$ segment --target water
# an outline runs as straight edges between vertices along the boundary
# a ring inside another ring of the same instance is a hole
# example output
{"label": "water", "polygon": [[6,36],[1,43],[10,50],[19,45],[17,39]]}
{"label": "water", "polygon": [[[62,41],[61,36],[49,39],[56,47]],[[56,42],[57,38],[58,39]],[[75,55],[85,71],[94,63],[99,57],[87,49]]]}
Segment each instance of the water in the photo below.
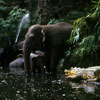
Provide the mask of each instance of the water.
{"label": "water", "polygon": [[15,43],[17,43],[18,39],[19,36],[22,28],[22,27],[26,28],[25,27],[29,26],[30,21],[29,17],[29,13],[26,13],[21,20],[19,24],[19,25],[16,37]]}
{"label": "water", "polygon": [[33,76],[33,75],[29,77],[24,76],[12,75],[8,73],[5,73],[1,72],[0,75],[0,100],[100,100],[100,83],[98,82],[90,82],[90,83],[85,81],[77,82],[68,81],[64,76],[63,74],[57,74],[56,76],[48,75],[37,75]]}

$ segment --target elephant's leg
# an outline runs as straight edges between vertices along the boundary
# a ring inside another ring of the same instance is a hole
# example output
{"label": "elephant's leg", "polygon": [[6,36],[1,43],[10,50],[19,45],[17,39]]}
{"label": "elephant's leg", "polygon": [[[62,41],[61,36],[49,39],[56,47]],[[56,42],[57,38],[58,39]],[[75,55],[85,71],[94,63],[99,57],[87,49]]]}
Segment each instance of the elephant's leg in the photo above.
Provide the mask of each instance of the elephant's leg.
{"label": "elephant's leg", "polygon": [[46,70],[49,74],[51,71],[50,67],[51,59],[51,51],[50,48],[48,52],[47,50],[45,53],[45,62]]}
{"label": "elephant's leg", "polygon": [[30,68],[30,54],[27,50],[23,51],[28,53],[24,53],[24,69],[25,73],[29,73],[27,74],[31,73],[29,72]]}
{"label": "elephant's leg", "polygon": [[36,66],[33,66],[32,69],[33,74],[36,74]]}
{"label": "elephant's leg", "polygon": [[51,64],[50,69],[51,67],[51,72],[54,74],[56,74],[56,69],[61,55],[60,52],[61,54],[61,49],[58,47],[54,48],[53,48],[51,56]]}
{"label": "elephant's leg", "polygon": [[24,63],[24,69],[25,73],[31,74],[30,73],[30,53],[32,50],[32,46],[31,42],[32,44],[32,39],[30,38],[31,39],[26,39],[23,47],[23,51]]}
{"label": "elephant's leg", "polygon": [[32,61],[32,70],[33,74],[36,74],[37,65],[36,64],[36,58],[33,58]]}
{"label": "elephant's leg", "polygon": [[42,73],[41,69],[38,65],[37,67],[37,71],[38,73]]}
{"label": "elephant's leg", "polygon": [[42,59],[41,63],[42,61],[41,66],[41,73],[44,74],[45,74],[46,71],[45,68],[44,64],[45,66],[44,62],[44,58],[42,58]]}
{"label": "elephant's leg", "polygon": [[44,64],[41,68],[41,73],[44,74],[45,74]]}
{"label": "elephant's leg", "polygon": [[42,57],[38,57],[37,59],[37,63],[38,73],[40,73],[44,74],[45,73],[44,68],[44,58]]}

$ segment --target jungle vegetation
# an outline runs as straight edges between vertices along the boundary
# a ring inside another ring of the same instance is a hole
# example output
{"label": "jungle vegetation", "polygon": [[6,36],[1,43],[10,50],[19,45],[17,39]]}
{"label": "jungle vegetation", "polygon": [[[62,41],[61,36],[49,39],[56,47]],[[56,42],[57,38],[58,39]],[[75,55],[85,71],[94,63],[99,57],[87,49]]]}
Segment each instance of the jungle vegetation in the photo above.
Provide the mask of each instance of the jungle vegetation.
{"label": "jungle vegetation", "polygon": [[90,11],[89,13],[88,11],[86,15],[79,18],[75,20],[74,19],[73,26],[74,24],[74,29],[72,31],[70,38],[67,42],[68,42],[74,45],[72,49],[68,51],[67,50],[66,57],[70,51],[70,54],[69,54],[71,58],[70,62],[72,67],[72,65],[75,66],[79,66],[84,67],[91,66],[95,66],[100,64],[100,52],[99,54],[100,50],[100,0],[97,1],[92,1],[93,5],[92,3]]}
{"label": "jungle vegetation", "polygon": [[[30,25],[39,23],[42,24],[51,24],[60,22],[64,21],[70,23],[74,25],[74,28],[71,34],[70,39],[65,43],[69,43],[71,46],[65,53],[64,64],[66,67],[75,66],[85,67],[90,66],[99,65],[100,63],[100,0],[92,0],[94,1],[88,0],[16,0],[0,0],[0,48],[7,48],[7,49],[12,45],[14,45],[14,43],[16,36],[18,28],[18,26],[22,17],[28,12],[30,13]],[[27,29],[23,28],[21,31],[22,36],[19,37],[19,41],[23,40]]]}

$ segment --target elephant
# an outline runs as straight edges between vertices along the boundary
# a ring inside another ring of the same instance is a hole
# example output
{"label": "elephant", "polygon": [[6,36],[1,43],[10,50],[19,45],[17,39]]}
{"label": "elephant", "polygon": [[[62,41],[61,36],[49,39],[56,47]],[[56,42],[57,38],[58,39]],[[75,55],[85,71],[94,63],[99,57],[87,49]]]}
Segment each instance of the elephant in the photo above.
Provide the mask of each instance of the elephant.
{"label": "elephant", "polygon": [[24,40],[19,42],[15,42],[14,47],[14,48],[17,52],[19,55],[21,53],[22,54],[23,47],[24,41]]}
{"label": "elephant", "polygon": [[45,64],[47,72],[52,72],[50,73],[56,74],[56,69],[60,58],[61,59],[63,57],[65,50],[69,48],[69,44],[65,42],[70,38],[70,34],[73,28],[73,25],[69,24],[70,23],[61,22],[60,23],[47,25],[33,25],[29,27],[28,31],[25,36],[25,41],[23,46],[23,50],[24,64],[25,73],[29,73],[28,74],[30,73],[29,69],[30,71],[30,53],[35,51],[38,50],[44,50],[45,56]]}
{"label": "elephant", "polygon": [[20,57],[16,59],[11,62],[10,61],[9,68],[10,72],[16,74],[23,74],[24,72],[24,61],[23,57]]}
{"label": "elephant", "polygon": [[36,53],[34,54],[35,53],[31,53],[30,57],[31,55],[32,57],[31,56],[32,60],[31,59],[32,63],[30,62],[33,74],[37,73],[36,72],[44,74],[45,73],[44,64],[44,54],[45,56],[44,52],[38,50],[34,52]]}
{"label": "elephant", "polygon": [[24,49],[23,48],[24,41],[19,41],[21,42],[16,43],[17,48],[20,50]]}
{"label": "elephant", "polygon": [[[36,69],[40,74],[40,72],[44,73],[44,61],[43,63],[44,59],[43,61],[44,55],[44,53],[43,52],[38,50],[39,51],[35,51],[35,55],[34,53],[30,53],[30,60],[31,70],[30,68],[31,73],[35,73],[34,74],[36,73]],[[16,59],[9,64],[9,68],[10,72],[19,74],[23,74],[24,72],[24,59],[21,54],[19,54],[17,59]]]}

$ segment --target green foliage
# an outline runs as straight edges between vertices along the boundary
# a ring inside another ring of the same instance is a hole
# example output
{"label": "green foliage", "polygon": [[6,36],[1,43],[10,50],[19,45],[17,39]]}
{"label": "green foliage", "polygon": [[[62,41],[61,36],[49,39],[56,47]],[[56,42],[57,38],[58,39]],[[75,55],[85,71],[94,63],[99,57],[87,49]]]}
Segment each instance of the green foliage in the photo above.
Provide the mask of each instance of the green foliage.
{"label": "green foliage", "polygon": [[58,19],[54,19],[56,18],[50,19],[51,20],[47,23],[49,24],[53,24],[61,22],[65,22],[70,23],[72,24],[74,21],[76,19],[83,16],[84,14],[85,13],[78,11],[72,10],[68,12],[66,16],[67,17],[65,17]]}
{"label": "green foliage", "polygon": [[4,6],[8,4],[3,0],[0,0],[0,17],[4,16],[10,7],[8,6]]}
{"label": "green foliage", "polygon": [[10,11],[9,16],[5,19],[4,20],[1,16],[0,21],[0,38],[3,37],[8,38],[13,44],[16,37],[16,35],[18,28],[19,23],[23,15],[25,14],[26,10],[27,9],[22,9],[17,6],[15,7]]}
{"label": "green foliage", "polygon": [[20,20],[25,13],[27,11],[24,9],[18,8],[18,6],[15,6],[17,7],[13,8],[9,14],[9,16],[6,21],[6,23],[8,26],[8,28],[11,27],[11,32],[13,29],[13,32],[16,32],[16,28],[18,28],[15,26],[18,26]]}
{"label": "green foliage", "polygon": [[66,18],[66,22],[67,22],[72,24],[74,21],[75,20],[78,18],[82,17],[83,15],[84,17],[84,13],[80,11],[72,10],[68,12]]}
{"label": "green foliage", "polygon": [[0,3],[5,4],[7,4],[2,0],[0,0]]}
{"label": "green foliage", "polygon": [[47,23],[49,24],[53,24],[57,23],[65,21],[63,20],[65,19],[60,19],[58,20],[54,18],[52,19]]}
{"label": "green foliage", "polygon": [[76,48],[76,50],[74,52],[75,55],[82,57],[84,57],[84,55],[89,54],[92,52],[96,52],[98,48],[96,45],[95,40],[95,36],[94,35],[90,35],[85,37],[84,37],[80,43],[78,48]]}
{"label": "green foliage", "polygon": [[93,3],[92,8],[93,9],[95,9],[100,6],[100,0],[96,1],[97,0],[93,0],[92,3]]}
{"label": "green foliage", "polygon": [[15,6],[9,14],[9,15],[8,19],[10,20],[14,19],[12,20],[17,20],[21,18],[26,11],[26,9],[22,9],[17,6],[16,7]]}
{"label": "green foliage", "polygon": [[74,21],[73,26],[74,24],[74,30],[73,28],[72,33],[70,39],[68,41],[74,44],[75,43],[77,43],[79,41],[81,33],[82,35],[83,33],[85,37],[87,31],[87,27],[88,27],[84,17],[83,17],[81,18],[80,18]]}
{"label": "green foliage", "polygon": [[10,36],[11,38],[13,35],[14,38],[14,40],[18,29],[19,23],[24,14],[25,14],[26,10],[27,9],[22,9],[17,6],[14,8],[13,9],[9,14],[9,17],[7,18],[6,25],[9,25],[5,27],[7,28],[11,28],[10,29],[8,32],[10,31],[10,33],[8,33]]}
{"label": "green foliage", "polygon": [[4,11],[7,10],[7,7],[0,6],[0,11]]}
{"label": "green foliage", "polygon": [[[74,29],[73,29],[69,40],[67,41],[70,42],[72,44],[74,44],[74,49],[71,51],[72,59],[76,59],[77,66],[78,64],[81,65],[86,62],[84,61],[88,59],[88,63],[90,58],[91,59],[92,59],[92,63],[93,65],[96,61],[96,65],[98,63],[100,64],[98,61],[99,58],[100,60],[99,56],[100,58],[100,54],[98,54],[98,52],[100,49],[100,7],[99,3],[100,5],[100,0],[97,2],[99,2],[97,6],[98,7],[94,6],[93,10],[96,7],[95,11],[93,13],[89,13],[89,14],[74,21],[73,26],[74,24]],[[93,61],[93,59],[97,58],[95,59],[98,59]],[[88,64],[84,66],[90,65]]]}

